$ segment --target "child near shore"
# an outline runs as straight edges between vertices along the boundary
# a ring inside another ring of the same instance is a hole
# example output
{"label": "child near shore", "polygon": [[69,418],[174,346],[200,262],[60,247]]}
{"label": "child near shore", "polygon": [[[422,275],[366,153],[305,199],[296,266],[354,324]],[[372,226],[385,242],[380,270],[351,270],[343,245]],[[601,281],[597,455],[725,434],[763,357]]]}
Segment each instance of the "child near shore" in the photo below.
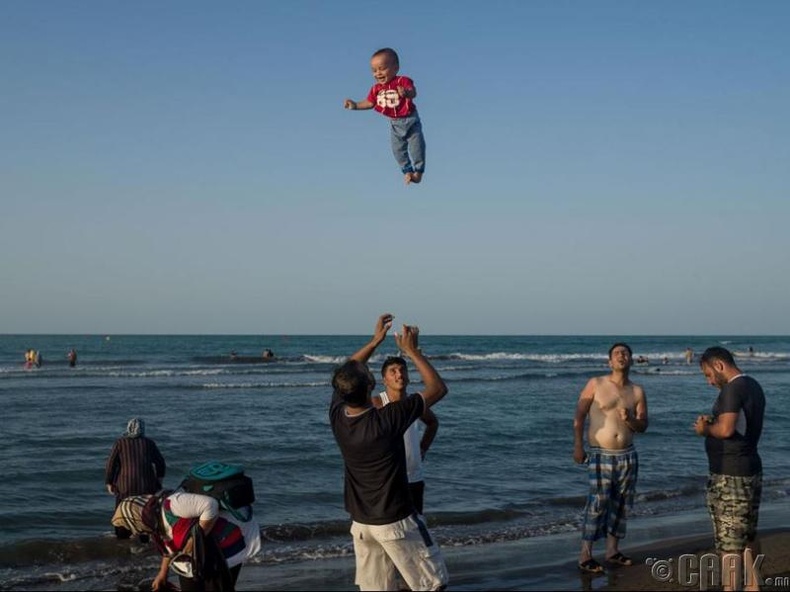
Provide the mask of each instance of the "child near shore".
{"label": "child near shore", "polygon": [[391,120],[391,144],[393,153],[403,173],[406,184],[419,183],[422,179],[425,167],[425,143],[420,119],[413,101],[417,93],[413,82],[410,78],[398,75],[399,69],[399,59],[397,54],[392,48],[384,48],[375,52],[371,59],[371,67],[376,84],[372,86],[366,99],[359,101],[346,99],[343,106],[347,109],[356,110],[365,110],[374,109]]}

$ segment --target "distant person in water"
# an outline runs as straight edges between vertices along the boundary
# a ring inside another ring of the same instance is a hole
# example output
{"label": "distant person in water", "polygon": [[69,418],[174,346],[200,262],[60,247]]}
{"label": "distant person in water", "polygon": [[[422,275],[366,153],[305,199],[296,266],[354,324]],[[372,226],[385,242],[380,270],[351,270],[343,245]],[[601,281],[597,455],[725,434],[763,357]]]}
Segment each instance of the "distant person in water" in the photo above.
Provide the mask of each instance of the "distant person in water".
{"label": "distant person in water", "polygon": [[687,365],[690,365],[692,362],[694,357],[694,353],[692,349],[693,348],[688,347],[685,352],[685,360]]}
{"label": "distant person in water", "polygon": [[[115,508],[126,497],[157,493],[161,489],[166,470],[166,463],[155,442],[151,439],[145,436],[145,422],[139,418],[134,418],[129,421],[125,432],[115,443],[107,460],[105,470],[105,481],[107,492],[116,496]],[[129,538],[132,532],[122,527],[116,527],[115,531],[118,538]]]}
{"label": "distant person in water", "polygon": [[[580,394],[573,423],[574,435],[573,459],[577,464],[588,463],[589,489],[582,528],[582,544],[578,564],[580,571],[590,574],[603,574],[605,569],[592,555],[593,543],[602,538],[606,539],[605,561],[611,566],[630,566],[634,561],[619,550],[619,542],[626,534],[627,509],[633,504],[638,471],[638,456],[633,444],[634,433],[643,433],[648,427],[647,401],[642,387],[632,382],[629,375],[633,360],[631,347],[623,343],[615,343],[610,349],[608,355],[611,371],[609,375],[591,378]],[[589,418],[586,453],[584,444],[584,427]]]}
{"label": "distant person in water", "polygon": [[38,350],[30,349],[25,352],[25,367],[30,368],[34,366],[39,367],[43,364],[43,358]]}
{"label": "distant person in water", "polygon": [[67,357],[69,364],[70,367],[75,367],[77,363],[77,353],[75,349],[72,349],[68,352]]}
{"label": "distant person in water", "polygon": [[267,348],[263,351],[262,356],[265,360],[266,359],[274,358],[274,354],[272,350]]}

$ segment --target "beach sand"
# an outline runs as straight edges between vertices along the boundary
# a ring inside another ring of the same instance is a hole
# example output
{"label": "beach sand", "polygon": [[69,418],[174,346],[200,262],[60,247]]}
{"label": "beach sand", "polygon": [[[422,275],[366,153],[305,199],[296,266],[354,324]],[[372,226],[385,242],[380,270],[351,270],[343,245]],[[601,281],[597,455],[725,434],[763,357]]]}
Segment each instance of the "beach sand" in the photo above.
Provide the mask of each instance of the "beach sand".
{"label": "beach sand", "polygon": [[[588,590],[633,591],[656,590],[676,591],[701,589],[698,583],[686,586],[678,583],[676,566],[671,576],[672,581],[660,581],[653,576],[651,564],[656,560],[672,560],[672,565],[677,566],[679,556],[685,554],[700,555],[713,552],[713,543],[709,519],[704,511],[636,520],[629,524],[629,534],[620,547],[634,559],[634,566],[610,568],[605,575],[592,577],[579,572],[576,563],[579,546],[579,533],[575,532],[490,544],[443,548],[451,578],[449,590]],[[238,590],[356,590],[354,583],[354,557],[348,556],[342,558],[275,565],[248,564],[242,569]],[[763,590],[790,590],[790,510],[779,504],[761,511],[761,524],[766,525],[759,532],[764,558],[762,565]],[[597,558],[602,559],[603,545],[595,548]]]}
{"label": "beach sand", "polygon": [[[527,567],[529,556],[522,556],[519,563],[514,562],[514,549],[507,550],[506,545],[483,549],[444,549],[451,575],[450,590],[590,590],[613,591],[684,591],[701,589],[698,583],[684,586],[677,581],[677,568],[672,575],[672,581],[660,581],[653,577],[650,566],[646,564],[647,558],[672,559],[676,566],[681,554],[693,553],[698,556],[713,551],[712,538],[708,535],[665,540],[627,549],[634,562],[634,566],[609,569],[606,575],[593,577],[579,573],[574,560],[567,561],[567,552],[563,562],[551,565]],[[327,561],[306,562],[297,570],[293,564],[280,566],[244,566],[238,586],[238,590],[355,590],[353,556]],[[765,556],[762,566],[763,590],[790,590],[790,528],[775,530],[761,534],[762,551]],[[544,550],[550,550],[554,545],[546,544]],[[716,590],[721,588],[710,586],[706,589]]]}
{"label": "beach sand", "polygon": [[[679,555],[691,553],[698,557],[707,553],[714,553],[712,536],[702,536],[664,541],[632,550],[631,555],[635,562],[634,566],[612,570],[606,577],[601,577],[605,582],[600,588],[596,587],[590,589],[621,591],[645,591],[649,590],[672,591],[686,591],[692,589],[701,589],[698,581],[684,585],[679,581],[677,568]],[[763,532],[760,536],[761,551],[764,557],[761,567],[761,575],[764,580],[762,590],[790,590],[790,529],[786,528]],[[647,565],[649,559],[673,559],[673,571],[660,578],[668,581],[661,581],[653,576],[651,565]],[[719,589],[710,585],[707,589]],[[687,565],[696,561],[691,560]]]}

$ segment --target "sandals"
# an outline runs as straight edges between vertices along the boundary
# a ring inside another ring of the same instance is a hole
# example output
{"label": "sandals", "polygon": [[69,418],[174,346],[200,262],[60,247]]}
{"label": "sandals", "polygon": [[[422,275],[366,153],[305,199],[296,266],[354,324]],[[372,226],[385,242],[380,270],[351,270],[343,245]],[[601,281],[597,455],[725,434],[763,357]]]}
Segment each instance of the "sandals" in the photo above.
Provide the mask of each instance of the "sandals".
{"label": "sandals", "polygon": [[[579,570],[584,573],[593,575],[605,573],[605,569],[599,562],[592,558],[578,564]],[[633,566],[633,560],[629,557],[620,552],[618,552],[605,560],[607,564],[618,566]]]}
{"label": "sandals", "polygon": [[605,573],[604,567],[598,562],[594,559],[591,558],[587,560],[578,564],[579,570],[587,574],[601,574]]}
{"label": "sandals", "polygon": [[633,565],[633,560],[620,552],[617,552],[616,554],[610,557],[606,558],[606,562],[613,565],[624,566],[629,566]]}

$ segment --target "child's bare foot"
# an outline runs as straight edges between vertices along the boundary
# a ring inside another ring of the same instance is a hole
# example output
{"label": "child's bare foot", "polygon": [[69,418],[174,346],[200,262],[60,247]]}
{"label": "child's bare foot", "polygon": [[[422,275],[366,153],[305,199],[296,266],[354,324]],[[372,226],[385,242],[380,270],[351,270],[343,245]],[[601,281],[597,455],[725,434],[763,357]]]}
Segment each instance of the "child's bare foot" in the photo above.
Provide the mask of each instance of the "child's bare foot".
{"label": "child's bare foot", "polygon": [[421,172],[415,172],[411,173],[411,182],[415,183],[419,183],[421,182],[423,173]]}
{"label": "child's bare foot", "polygon": [[404,180],[406,185],[410,184],[413,180],[413,177],[414,173],[410,172],[408,172],[404,174]]}

